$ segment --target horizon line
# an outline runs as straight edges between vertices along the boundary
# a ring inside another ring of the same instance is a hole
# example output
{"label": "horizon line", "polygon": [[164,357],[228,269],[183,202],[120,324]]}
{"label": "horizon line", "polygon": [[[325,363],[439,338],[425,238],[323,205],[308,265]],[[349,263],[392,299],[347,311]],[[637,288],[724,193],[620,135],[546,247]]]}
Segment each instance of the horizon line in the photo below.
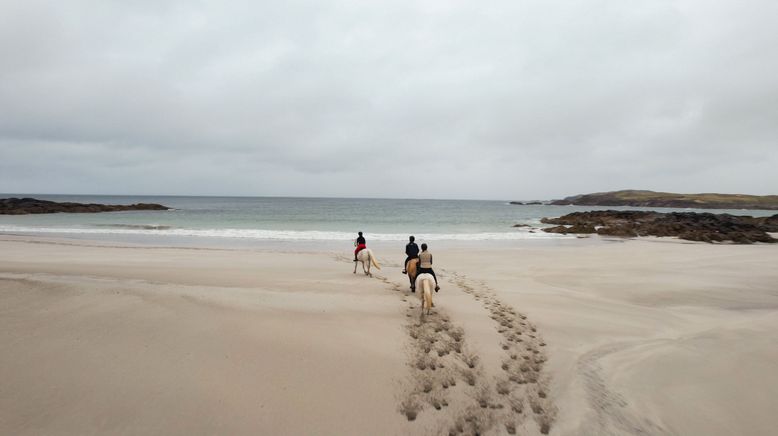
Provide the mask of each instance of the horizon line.
{"label": "horizon line", "polygon": [[352,197],[346,196],[307,196],[285,195],[229,195],[207,194],[96,194],[92,193],[86,194],[82,193],[78,194],[70,193],[0,193],[3,198],[7,196],[17,197],[22,196],[70,196],[135,197],[198,197],[221,198],[287,198],[310,199],[338,199],[361,200],[410,200],[455,201],[502,201],[506,202],[517,201],[549,201],[549,199],[544,200],[538,199],[524,200],[526,199],[512,199],[514,200],[500,199],[468,198],[435,198],[413,197],[402,198],[398,197],[368,197],[356,196]]}

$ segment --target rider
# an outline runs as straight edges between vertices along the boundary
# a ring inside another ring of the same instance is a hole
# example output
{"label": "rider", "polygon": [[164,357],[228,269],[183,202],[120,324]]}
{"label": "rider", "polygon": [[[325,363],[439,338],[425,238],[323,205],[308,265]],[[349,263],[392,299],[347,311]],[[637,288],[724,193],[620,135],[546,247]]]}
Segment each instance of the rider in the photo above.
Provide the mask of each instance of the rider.
{"label": "rider", "polygon": [[358,232],[358,236],[354,243],[356,247],[355,251],[354,252],[354,262],[357,262],[357,254],[362,250],[366,248],[366,242],[362,232]]}
{"label": "rider", "polygon": [[405,252],[407,256],[402,273],[405,274],[407,273],[407,268],[408,262],[412,259],[418,258],[419,251],[419,247],[415,242],[415,237],[410,235],[409,240],[410,242],[406,245]]}
{"label": "rider", "polygon": [[435,290],[437,293],[440,289],[435,273],[432,268],[432,254],[426,249],[428,248],[426,242],[421,245],[422,252],[418,256],[420,261],[418,271],[417,269],[417,274],[428,273],[432,275],[435,280],[436,285]]}

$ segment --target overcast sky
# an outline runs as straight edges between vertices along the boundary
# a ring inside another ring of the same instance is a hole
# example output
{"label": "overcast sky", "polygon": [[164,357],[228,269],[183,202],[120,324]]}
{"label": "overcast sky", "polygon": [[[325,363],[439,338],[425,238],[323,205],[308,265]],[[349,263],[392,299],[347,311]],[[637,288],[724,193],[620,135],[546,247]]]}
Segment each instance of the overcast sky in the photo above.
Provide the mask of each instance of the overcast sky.
{"label": "overcast sky", "polygon": [[778,194],[778,3],[774,0],[669,0],[341,1],[232,1],[69,1],[0,0],[0,193],[60,193],[258,195],[519,199],[557,198],[580,193],[631,188],[673,191]]}

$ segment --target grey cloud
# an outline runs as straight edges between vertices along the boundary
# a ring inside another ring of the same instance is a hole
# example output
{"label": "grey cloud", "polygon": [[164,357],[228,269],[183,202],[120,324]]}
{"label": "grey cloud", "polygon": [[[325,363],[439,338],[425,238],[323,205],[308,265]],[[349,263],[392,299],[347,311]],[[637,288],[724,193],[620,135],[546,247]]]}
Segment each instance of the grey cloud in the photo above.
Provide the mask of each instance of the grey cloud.
{"label": "grey cloud", "polygon": [[778,5],[765,0],[709,2],[698,0],[631,2],[596,0],[551,3],[535,0],[489,3],[470,1],[397,2],[315,1],[267,2],[45,2],[0,0],[0,191],[260,195],[304,195],[530,199],[629,187],[661,190],[772,193],[778,184],[776,141],[778,137],[778,37],[772,29]]}

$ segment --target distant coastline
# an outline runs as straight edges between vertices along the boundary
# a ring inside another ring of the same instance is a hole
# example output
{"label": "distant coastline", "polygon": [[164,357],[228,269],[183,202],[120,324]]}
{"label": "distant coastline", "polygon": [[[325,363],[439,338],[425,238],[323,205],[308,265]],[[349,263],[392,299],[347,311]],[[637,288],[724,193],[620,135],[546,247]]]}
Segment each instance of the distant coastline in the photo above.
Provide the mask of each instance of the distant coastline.
{"label": "distant coastline", "polygon": [[685,194],[649,191],[645,190],[622,190],[608,192],[584,194],[569,197],[559,200],[553,200],[547,204],[556,205],[599,206],[663,207],[668,208],[726,209],[774,210],[778,210],[778,195],[758,196],[754,195],[709,193],[691,194]]}
{"label": "distant coastline", "polygon": [[144,210],[169,210],[170,208],[159,204],[151,203],[141,203],[126,205],[114,205],[91,203],[90,204],[69,202],[57,202],[32,198],[5,198],[0,200],[0,215],[19,215],[38,214],[61,213],[91,213]]}

